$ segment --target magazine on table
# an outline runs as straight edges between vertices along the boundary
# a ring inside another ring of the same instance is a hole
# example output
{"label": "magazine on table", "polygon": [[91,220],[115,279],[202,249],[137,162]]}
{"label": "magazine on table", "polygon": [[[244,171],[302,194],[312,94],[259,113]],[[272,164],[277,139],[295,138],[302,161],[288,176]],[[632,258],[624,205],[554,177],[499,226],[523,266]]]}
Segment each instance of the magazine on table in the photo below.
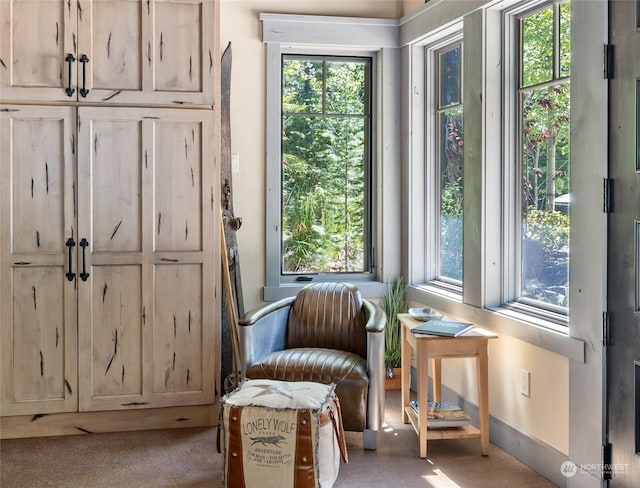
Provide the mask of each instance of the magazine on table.
{"label": "magazine on table", "polygon": [[472,323],[454,321],[440,320],[430,320],[412,329],[413,334],[418,334],[433,335],[449,337],[458,337],[474,327]]}
{"label": "magazine on table", "polygon": [[[466,413],[456,403],[447,401],[441,402],[430,402],[427,402],[427,424],[428,428],[439,428],[460,427],[468,424],[470,419]],[[418,403],[415,399],[409,402],[411,407],[418,414]]]}

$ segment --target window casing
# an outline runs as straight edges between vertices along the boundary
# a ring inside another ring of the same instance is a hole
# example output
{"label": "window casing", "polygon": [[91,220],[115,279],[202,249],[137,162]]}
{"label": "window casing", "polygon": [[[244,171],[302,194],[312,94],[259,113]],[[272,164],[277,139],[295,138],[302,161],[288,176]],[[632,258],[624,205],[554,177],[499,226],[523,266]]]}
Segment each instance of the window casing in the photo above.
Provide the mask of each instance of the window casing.
{"label": "window casing", "polygon": [[[266,191],[265,245],[266,249],[264,300],[269,301],[291,296],[310,281],[347,281],[357,285],[363,296],[382,296],[386,290],[386,284],[401,273],[401,193],[401,127],[399,123],[401,107],[400,85],[401,65],[397,21],[388,19],[363,19],[262,13],[259,17],[263,24],[263,41],[266,46],[266,165],[265,169]],[[367,136],[370,143],[365,155],[369,165],[365,178],[368,186],[363,197],[368,203],[368,214],[363,218],[366,235],[364,246],[369,253],[362,261],[361,272],[338,270],[328,273],[283,273],[282,264],[282,119],[282,69],[283,57],[294,56],[357,59],[368,59],[370,74]]]}

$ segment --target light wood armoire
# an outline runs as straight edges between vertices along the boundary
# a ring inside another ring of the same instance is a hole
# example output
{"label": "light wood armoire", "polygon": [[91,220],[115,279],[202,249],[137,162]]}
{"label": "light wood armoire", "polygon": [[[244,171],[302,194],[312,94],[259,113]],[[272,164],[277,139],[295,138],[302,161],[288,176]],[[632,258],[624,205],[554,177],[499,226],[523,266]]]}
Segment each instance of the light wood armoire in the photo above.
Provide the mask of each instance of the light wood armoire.
{"label": "light wood armoire", "polygon": [[217,0],[1,0],[0,5],[0,297],[1,434],[3,438],[170,427],[214,425],[217,420],[220,376],[219,127],[219,6]]}

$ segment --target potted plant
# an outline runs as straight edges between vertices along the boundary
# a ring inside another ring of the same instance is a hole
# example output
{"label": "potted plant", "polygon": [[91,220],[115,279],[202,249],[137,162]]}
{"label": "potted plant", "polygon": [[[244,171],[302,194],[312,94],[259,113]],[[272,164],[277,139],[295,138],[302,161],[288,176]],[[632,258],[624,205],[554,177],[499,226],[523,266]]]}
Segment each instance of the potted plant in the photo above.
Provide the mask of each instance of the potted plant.
{"label": "potted plant", "polygon": [[386,382],[385,389],[399,389],[400,385],[401,347],[401,325],[397,315],[406,312],[407,306],[405,295],[405,286],[403,278],[399,277],[392,283],[388,284],[387,291],[382,302],[382,308],[386,314],[387,322],[385,328],[385,356]]}

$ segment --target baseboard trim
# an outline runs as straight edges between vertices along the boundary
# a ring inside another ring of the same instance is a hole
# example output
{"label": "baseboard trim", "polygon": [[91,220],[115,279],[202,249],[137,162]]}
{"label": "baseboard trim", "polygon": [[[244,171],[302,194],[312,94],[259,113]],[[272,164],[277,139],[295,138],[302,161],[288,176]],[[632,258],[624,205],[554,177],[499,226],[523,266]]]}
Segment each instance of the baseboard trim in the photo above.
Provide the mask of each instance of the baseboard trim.
{"label": "baseboard trim", "polygon": [[0,421],[0,438],[5,439],[31,437],[39,437],[65,435],[77,435],[110,432],[146,430],[172,428],[199,427],[213,426],[217,424],[219,404],[188,406],[122,411],[82,412],[2,417]]}
{"label": "baseboard trim", "polygon": [[[567,487],[567,479],[561,472],[561,464],[568,460],[568,456],[542,441],[526,434],[516,429],[497,418],[490,415],[489,422],[490,426],[489,431],[490,442],[532,469],[559,487],[563,488]],[[477,427],[479,423],[479,413],[477,405],[466,400],[457,392],[442,384],[442,394],[443,400],[455,402],[464,409],[469,416],[473,425]],[[412,374],[412,389],[416,389],[413,379],[418,375]],[[429,395],[432,399],[431,386],[432,382],[430,378],[429,383]]]}

